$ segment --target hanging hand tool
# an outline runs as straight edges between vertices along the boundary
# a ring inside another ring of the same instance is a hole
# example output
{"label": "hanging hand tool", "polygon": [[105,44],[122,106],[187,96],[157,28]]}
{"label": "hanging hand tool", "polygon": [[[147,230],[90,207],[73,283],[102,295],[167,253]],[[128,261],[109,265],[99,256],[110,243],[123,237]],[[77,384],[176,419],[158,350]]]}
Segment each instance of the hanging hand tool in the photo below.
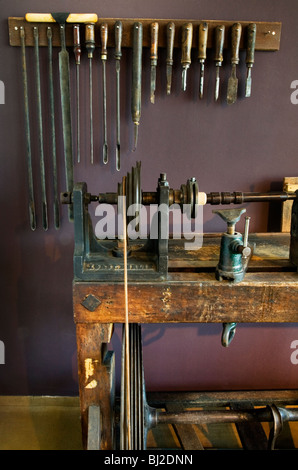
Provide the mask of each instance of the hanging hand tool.
{"label": "hanging hand tool", "polygon": [[191,62],[191,50],[192,44],[193,28],[192,23],[187,23],[183,25],[182,30],[182,54],[181,63],[183,68],[182,71],[182,90],[184,91],[186,90],[187,76],[187,71],[190,66]]}
{"label": "hanging hand tool", "polygon": [[[97,22],[97,14],[80,14],[58,13],[28,13],[24,16],[28,22],[56,22],[59,24],[61,41],[61,49],[59,53],[59,68],[60,90],[61,97],[62,119],[64,150],[66,181],[66,191],[72,191],[74,182],[73,173],[73,161],[72,138],[71,118],[70,87],[69,62],[69,55],[66,46],[65,31],[66,23],[80,23]],[[73,222],[73,207],[71,203],[68,209],[69,220]]]}
{"label": "hanging hand tool", "polygon": [[26,138],[27,169],[28,173],[29,200],[29,214],[30,226],[33,231],[36,229],[36,215],[35,211],[34,190],[33,180],[32,161],[30,130],[29,107],[28,91],[27,72],[26,58],[25,41],[25,32],[23,26],[20,29],[20,33],[22,56],[22,67],[23,81],[24,103],[25,130]]}
{"label": "hanging hand tool", "polygon": [[207,56],[206,54],[207,48],[208,26],[209,25],[205,22],[204,22],[199,25],[198,40],[198,57],[200,64],[200,77],[199,96],[201,100],[203,98],[204,78],[204,71],[205,61]]}
{"label": "hanging hand tool", "polygon": [[53,65],[52,42],[52,28],[48,26],[47,30],[48,46],[48,58],[49,80],[49,91],[50,113],[51,136],[52,140],[52,154],[53,176],[53,181],[54,203],[54,218],[55,228],[59,230],[60,224],[59,197],[58,193],[57,170],[56,143],[55,122],[55,115],[54,96],[53,73]]}
{"label": "hanging hand tool", "polygon": [[93,128],[93,90],[92,69],[92,65],[93,55],[95,48],[95,28],[94,24],[85,24],[85,43],[88,55],[89,63],[89,99],[90,121],[90,160],[92,165],[94,161],[94,151]]}
{"label": "hanging hand tool", "polygon": [[40,169],[41,184],[42,198],[42,222],[44,230],[48,230],[47,200],[46,189],[45,165],[44,156],[43,129],[42,109],[41,100],[41,93],[40,72],[39,49],[39,34],[38,27],[34,25],[33,29],[34,41],[35,65],[36,86],[37,100],[38,126],[38,139],[39,147]]}
{"label": "hanging hand tool", "polygon": [[151,37],[151,53],[150,57],[151,61],[151,78],[150,82],[151,84],[151,89],[150,100],[153,105],[155,101],[156,79],[156,69],[158,57],[158,37],[159,25],[157,22],[153,22],[150,27]]}
{"label": "hanging hand tool", "polygon": [[175,26],[174,22],[171,22],[167,24],[167,47],[166,66],[167,88],[167,95],[170,95],[171,91],[172,76],[173,56],[174,37],[175,35]]}
{"label": "hanging hand tool", "polygon": [[214,60],[215,60],[216,71],[215,92],[215,96],[214,94],[215,101],[217,101],[219,97],[220,78],[219,71],[223,61],[223,47],[224,43],[225,27],[224,25],[220,25],[216,27],[215,32],[215,56]]}
{"label": "hanging hand tool", "polygon": [[238,79],[236,73],[236,68],[239,63],[239,50],[242,27],[240,23],[235,23],[232,27],[231,39],[232,41],[232,55],[231,60],[232,68],[231,75],[228,82],[227,101],[228,104],[232,104],[236,102],[237,98],[238,84]]}
{"label": "hanging hand tool", "polygon": [[252,83],[251,74],[251,70],[253,66],[254,62],[255,43],[256,39],[256,32],[257,28],[255,23],[252,23],[248,25],[247,30],[247,44],[246,61],[247,71],[246,86],[245,97],[250,97],[251,95],[251,81]]}
{"label": "hanging hand tool", "polygon": [[120,62],[122,54],[121,50],[122,34],[122,21],[116,21],[115,26],[115,56],[116,62],[115,66],[116,70],[116,138],[117,142],[116,147],[116,170],[120,172]]}
{"label": "hanging hand tool", "polygon": [[136,22],[133,26],[133,47],[132,70],[132,97],[131,108],[132,118],[134,125],[134,150],[136,150],[138,138],[138,128],[140,120],[141,112],[141,92],[142,70],[142,54],[143,32],[143,28],[142,23]]}
{"label": "hanging hand tool", "polygon": [[108,28],[107,22],[101,25],[101,48],[102,72],[103,98],[103,121],[104,125],[103,128],[104,132],[103,155],[103,163],[106,164],[108,163],[108,156],[107,133],[107,125],[106,102],[106,72],[107,50]]}
{"label": "hanging hand tool", "polygon": [[79,75],[81,56],[80,32],[80,28],[79,24],[73,26],[74,51],[76,66],[76,102],[77,134],[77,162],[80,163],[80,108],[79,104],[80,98],[80,87],[79,83],[80,83]]}

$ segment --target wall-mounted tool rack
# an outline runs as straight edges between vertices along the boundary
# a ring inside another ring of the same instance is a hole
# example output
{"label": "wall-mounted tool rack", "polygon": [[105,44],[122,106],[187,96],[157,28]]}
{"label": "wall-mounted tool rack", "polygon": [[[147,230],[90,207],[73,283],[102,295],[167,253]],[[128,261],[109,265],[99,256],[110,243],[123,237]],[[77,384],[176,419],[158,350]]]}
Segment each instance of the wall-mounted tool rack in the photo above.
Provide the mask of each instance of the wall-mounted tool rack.
{"label": "wall-mounted tool rack", "polygon": [[[174,47],[181,47],[181,38],[180,31],[183,25],[188,22],[192,23],[194,29],[198,27],[202,22],[207,22],[209,32],[208,36],[207,49],[213,46],[214,31],[217,25],[224,25],[226,30],[225,35],[224,48],[229,48],[229,29],[236,21],[204,20],[170,19],[115,18],[100,18],[95,25],[95,34],[96,46],[100,47],[100,38],[99,31],[101,23],[107,23],[109,29],[114,27],[116,21],[121,20],[123,27],[122,47],[132,47],[132,27],[134,23],[138,21],[142,23],[143,27],[143,47],[150,47],[150,26],[152,22],[158,22],[159,26],[159,36],[158,47],[166,47],[166,29],[167,25],[170,21],[174,22],[176,32],[174,42]],[[257,33],[256,37],[255,50],[260,51],[279,51],[281,34],[281,22],[254,22],[257,26]],[[9,17],[8,21],[10,46],[21,46],[18,28],[24,27],[26,35],[26,46],[34,46],[32,31],[33,23],[28,23],[23,17]],[[50,24],[53,28],[53,46],[60,46],[60,40],[58,24],[52,23],[38,23],[40,36],[39,46],[47,46],[47,38],[46,29]],[[73,44],[72,24],[68,24],[66,28],[66,45],[72,48]],[[116,42],[113,34],[108,35],[108,47],[114,47]],[[253,21],[239,21],[244,30]],[[245,48],[245,35],[241,37],[240,48]],[[194,33],[192,47],[197,47],[197,35]]]}

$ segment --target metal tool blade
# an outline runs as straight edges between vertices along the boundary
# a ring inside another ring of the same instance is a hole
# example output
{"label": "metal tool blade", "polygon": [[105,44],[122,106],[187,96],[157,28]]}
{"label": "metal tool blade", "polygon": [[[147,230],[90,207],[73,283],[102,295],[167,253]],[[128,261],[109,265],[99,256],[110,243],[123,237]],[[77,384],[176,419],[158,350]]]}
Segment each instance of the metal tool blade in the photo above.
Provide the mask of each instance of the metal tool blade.
{"label": "metal tool blade", "polygon": [[151,88],[150,100],[153,105],[155,103],[155,99],[156,81],[156,67],[157,66],[153,65],[151,67],[151,85],[150,90]]}
{"label": "metal tool blade", "polygon": [[54,204],[54,220],[55,228],[58,229],[60,228],[60,218],[59,199],[58,192],[57,169],[56,142],[55,121],[54,89],[53,72],[53,66],[52,43],[52,31],[51,27],[47,27],[48,49],[48,58],[49,80],[49,92],[50,114],[51,136],[52,144],[51,148],[52,154],[53,180]]}
{"label": "metal tool blade", "polygon": [[117,139],[116,148],[116,170],[120,172],[120,61],[116,59],[116,141]]}
{"label": "metal tool blade", "polygon": [[236,102],[237,98],[238,86],[238,80],[236,74],[236,66],[234,63],[232,67],[232,72],[230,77],[228,81],[227,101],[228,104],[232,104]]}
{"label": "metal tool blade", "polygon": [[26,141],[26,148],[27,166],[28,178],[29,200],[29,214],[30,226],[32,231],[36,230],[36,215],[35,211],[34,188],[33,180],[32,161],[31,143],[30,130],[29,107],[28,89],[27,72],[26,54],[25,45],[25,32],[23,27],[20,27],[21,48],[22,54],[22,68],[23,82],[24,104],[25,129]]}
{"label": "metal tool blade", "polygon": [[131,110],[132,120],[134,124],[134,151],[137,147],[138,135],[138,129],[140,121],[141,113],[141,99],[142,77],[142,53],[143,31],[143,26],[141,22],[135,22],[133,28],[133,44],[132,75],[132,89],[131,106]]}
{"label": "metal tool blade", "polygon": [[199,93],[199,98],[202,99],[203,97],[204,81],[204,63],[201,63],[200,66],[200,76]]}
{"label": "metal tool blade", "polygon": [[[60,24],[61,43],[62,47],[59,53],[59,68],[60,90],[61,97],[62,117],[64,152],[66,175],[66,188],[67,192],[72,192],[74,183],[73,170],[73,159],[72,140],[70,94],[69,65],[69,55],[65,46],[65,24]],[[73,206],[70,204],[68,215],[71,222],[73,219]]]}
{"label": "metal tool blade", "polygon": [[39,149],[40,171],[41,182],[42,200],[42,224],[44,230],[48,230],[47,198],[46,191],[45,163],[44,158],[43,126],[42,112],[41,93],[40,72],[39,49],[39,35],[38,26],[33,26],[34,41],[35,63],[36,91],[38,120],[38,137]]}
{"label": "metal tool blade", "polygon": [[172,75],[172,65],[167,65],[166,68],[167,87],[167,95],[170,95],[171,93]]}
{"label": "metal tool blade", "polygon": [[103,163],[106,164],[108,163],[108,154],[107,133],[107,125],[106,96],[106,61],[102,60],[103,73],[102,77],[103,89],[103,111],[104,131],[103,154]]}
{"label": "metal tool blade", "polygon": [[94,150],[93,127],[93,92],[92,69],[92,64],[93,54],[95,47],[95,27],[93,23],[91,24],[85,24],[85,40],[86,48],[88,53],[89,67],[89,100],[90,122],[90,159],[92,165],[94,161]]}
{"label": "metal tool blade", "polygon": [[251,68],[248,68],[247,73],[246,82],[245,93],[245,97],[250,97],[251,95],[252,78],[251,77]]}
{"label": "metal tool blade", "polygon": [[80,33],[80,25],[74,25],[73,29],[74,47],[74,51],[76,66],[76,121],[77,125],[76,130],[77,136],[77,162],[80,163],[80,60],[81,56]]}
{"label": "metal tool blade", "polygon": [[219,97],[220,80],[219,67],[218,65],[216,68],[216,73],[215,86],[214,97],[215,101],[217,101]]}

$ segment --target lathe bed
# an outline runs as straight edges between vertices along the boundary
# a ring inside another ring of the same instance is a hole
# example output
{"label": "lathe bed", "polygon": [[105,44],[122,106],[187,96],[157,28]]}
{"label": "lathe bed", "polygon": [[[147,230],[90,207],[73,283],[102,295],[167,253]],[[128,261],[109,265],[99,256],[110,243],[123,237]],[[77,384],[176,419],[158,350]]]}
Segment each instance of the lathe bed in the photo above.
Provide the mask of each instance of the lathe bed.
{"label": "lathe bed", "polygon": [[[289,262],[290,235],[282,233],[268,233],[266,234],[250,234],[249,241],[256,246],[243,282],[216,281],[214,272],[218,260],[220,244],[220,234],[205,234],[202,248],[195,251],[185,251],[183,240],[169,240],[169,272],[165,279],[130,281],[128,288],[129,310],[129,323],[185,323],[264,322],[298,322],[298,279],[297,268]],[[78,362],[83,438],[84,445],[87,446],[88,409],[91,404],[99,404],[102,416],[101,449],[112,449],[114,445],[114,397],[115,393],[114,376],[114,355],[105,345],[111,341],[114,323],[125,323],[124,302],[124,287],[122,282],[75,282],[73,286],[73,304],[77,335]]]}

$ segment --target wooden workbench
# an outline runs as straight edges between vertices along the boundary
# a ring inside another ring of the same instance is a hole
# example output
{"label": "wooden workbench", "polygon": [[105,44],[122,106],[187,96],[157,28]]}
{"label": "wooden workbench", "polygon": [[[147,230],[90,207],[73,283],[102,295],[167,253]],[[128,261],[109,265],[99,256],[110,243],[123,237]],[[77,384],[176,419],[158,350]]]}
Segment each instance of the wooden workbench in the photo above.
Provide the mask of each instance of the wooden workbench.
{"label": "wooden workbench", "polygon": [[[219,258],[220,235],[205,235],[203,247],[196,251],[186,251],[182,240],[169,240],[169,272],[166,279],[154,281],[138,281],[130,282],[128,287],[129,307],[129,321],[133,323],[174,323],[273,322],[298,322],[298,279],[297,268],[289,263],[289,233],[249,235],[250,242],[256,245],[248,270],[243,281],[237,284],[226,281],[216,281],[214,271]],[[102,430],[101,449],[113,449],[114,395],[114,353],[107,350],[107,344],[111,341],[114,323],[125,323],[124,294],[123,283],[107,282],[73,282],[73,304],[77,335],[78,365],[82,423],[83,441],[86,447],[88,417],[87,412],[90,405],[95,404],[100,406],[102,417]],[[94,301],[89,304],[85,302],[89,295]]]}

